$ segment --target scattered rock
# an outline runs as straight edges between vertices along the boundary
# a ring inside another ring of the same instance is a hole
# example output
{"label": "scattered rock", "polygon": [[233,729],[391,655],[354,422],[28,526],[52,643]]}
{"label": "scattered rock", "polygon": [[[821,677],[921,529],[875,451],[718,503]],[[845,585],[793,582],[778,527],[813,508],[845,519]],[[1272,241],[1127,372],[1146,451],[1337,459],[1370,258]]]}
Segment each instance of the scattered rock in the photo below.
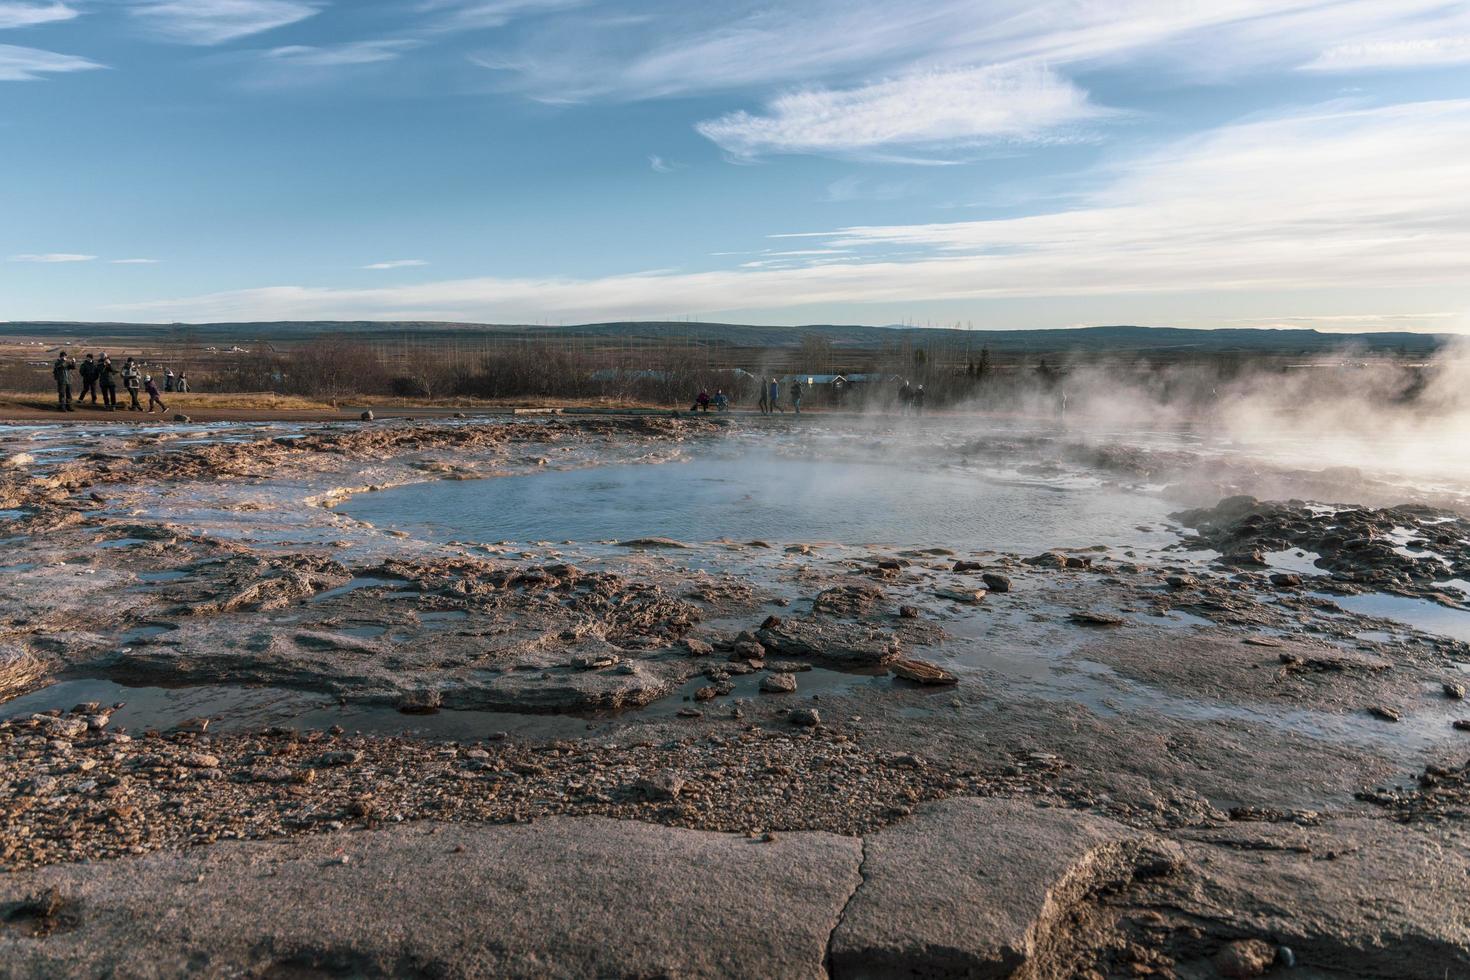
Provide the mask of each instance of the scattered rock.
{"label": "scattered rock", "polygon": [[1075,624],[1092,627],[1114,627],[1121,626],[1125,620],[1119,615],[1090,611],[1074,611],[1068,616],[1069,620]]}
{"label": "scattered rock", "polygon": [[659,802],[670,802],[676,800],[683,791],[685,784],[684,778],[672,771],[665,771],[639,778],[632,787],[635,794],[649,800]]}
{"label": "scattered rock", "polygon": [[1262,975],[1271,967],[1277,956],[1276,948],[1270,944],[1255,938],[1230,942],[1219,950],[1213,958],[1213,964],[1221,976],[1235,980],[1248,980]]}
{"label": "scattered rock", "polygon": [[814,708],[793,708],[788,714],[788,721],[800,727],[815,728],[821,724],[820,712]]}
{"label": "scattered rock", "polygon": [[361,421],[373,421],[375,417],[373,412],[369,410],[362,412],[360,416]]}
{"label": "scattered rock", "polygon": [[1445,697],[1456,700],[1464,700],[1467,694],[1465,685],[1455,682],[1443,682],[1442,689]]}
{"label": "scattered rock", "polygon": [[772,673],[761,679],[760,690],[766,693],[791,693],[797,691],[797,684],[795,676],[789,673]]}
{"label": "scattered rock", "polygon": [[1283,588],[1296,588],[1302,585],[1303,580],[1300,575],[1292,573],[1274,573],[1269,578],[1271,584]]}
{"label": "scattered rock", "polygon": [[1011,578],[1003,574],[992,572],[982,574],[982,580],[989,591],[1000,593],[1009,593],[1012,589],[1012,582]]}
{"label": "scattered rock", "polygon": [[956,676],[929,662],[916,659],[897,659],[889,665],[890,671],[896,676],[919,684],[940,686],[957,684],[959,680]]}
{"label": "scattered rock", "polygon": [[920,615],[920,611],[917,607],[910,605],[901,605],[898,610],[899,617],[905,619],[917,619]]}
{"label": "scattered rock", "polygon": [[988,593],[985,589],[964,589],[942,588],[937,590],[935,594],[940,598],[964,604],[976,604],[982,601]]}
{"label": "scattered rock", "polygon": [[1397,722],[1401,720],[1401,715],[1394,709],[1384,706],[1375,705],[1368,708],[1368,713],[1374,717],[1390,722]]}
{"label": "scattered rock", "polygon": [[683,642],[685,648],[691,656],[706,656],[711,655],[714,651],[713,646],[707,642],[693,637],[686,637]]}

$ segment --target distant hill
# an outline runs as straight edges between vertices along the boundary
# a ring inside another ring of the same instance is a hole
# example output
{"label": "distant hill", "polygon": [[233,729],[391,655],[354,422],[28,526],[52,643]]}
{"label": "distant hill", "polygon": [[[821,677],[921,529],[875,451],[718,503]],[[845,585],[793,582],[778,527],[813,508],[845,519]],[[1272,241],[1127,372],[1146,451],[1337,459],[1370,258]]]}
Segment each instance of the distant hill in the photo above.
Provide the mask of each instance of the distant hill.
{"label": "distant hill", "polygon": [[995,355],[1086,352],[1201,354],[1230,352],[1285,355],[1322,353],[1347,348],[1418,355],[1433,354],[1450,339],[1444,335],[1395,332],[1343,334],[1304,329],[1233,328],[1204,330],[1119,325],[1067,329],[967,330],[889,326],[819,324],[784,326],[668,321],[594,323],[553,327],[422,321],[289,321],[180,324],[37,321],[0,322],[0,337],[52,338],[59,341],[132,340],[155,343],[188,333],[193,343],[230,344],[251,341],[294,343],[330,333],[380,341],[411,336],[424,339],[467,339],[477,335],[499,339],[576,338],[608,341],[678,341],[741,348],[786,348],[798,346],[805,335],[820,335],[839,348],[872,349],[907,343],[923,347],[988,347]]}

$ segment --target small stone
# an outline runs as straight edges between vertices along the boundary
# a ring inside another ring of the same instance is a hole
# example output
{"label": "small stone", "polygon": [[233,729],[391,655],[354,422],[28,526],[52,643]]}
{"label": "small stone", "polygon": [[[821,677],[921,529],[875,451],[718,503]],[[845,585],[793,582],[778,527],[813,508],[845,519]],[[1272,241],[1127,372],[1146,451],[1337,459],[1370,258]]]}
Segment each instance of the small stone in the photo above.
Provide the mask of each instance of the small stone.
{"label": "small stone", "polygon": [[204,753],[191,753],[182,757],[181,762],[186,766],[198,769],[216,769],[221,765],[218,757]]}
{"label": "small stone", "polygon": [[633,785],[634,794],[651,801],[660,802],[669,802],[677,799],[684,789],[685,781],[681,776],[670,771],[664,771],[639,778]]}
{"label": "small stone", "polygon": [[895,676],[917,683],[927,685],[953,685],[958,683],[958,677],[931,663],[921,660],[909,658],[896,660],[888,666]]}
{"label": "small stone", "polygon": [[191,423],[191,419],[188,415],[181,413],[176,413],[173,418],[173,422],[185,424]]}
{"label": "small stone", "polygon": [[684,638],[683,644],[685,648],[691,656],[707,656],[713,654],[713,646],[707,642],[693,637]]}
{"label": "small stone", "polygon": [[718,694],[717,688],[710,686],[704,686],[699,688],[695,691],[693,696],[695,701],[703,702],[714,699]]}
{"label": "small stone", "polygon": [[1068,616],[1069,620],[1076,624],[1091,627],[1114,627],[1121,626],[1124,622],[1122,617],[1112,614],[1089,611],[1075,611]]}
{"label": "small stone", "polygon": [[1166,583],[1171,589],[1180,590],[1194,588],[1199,584],[1193,576],[1176,574],[1166,577]]}
{"label": "small stone", "polygon": [[188,733],[201,734],[206,732],[210,723],[210,719],[206,717],[196,717],[183,720],[173,727],[175,731]]}
{"label": "small stone", "polygon": [[373,421],[375,417],[373,412],[369,410],[362,412],[360,416],[361,421],[367,422],[368,421]]}
{"label": "small stone", "polygon": [[621,659],[616,655],[606,652],[598,652],[594,653],[584,653],[573,656],[571,666],[579,670],[595,670],[617,665]]}
{"label": "small stone", "polygon": [[988,590],[998,593],[1007,593],[1011,591],[1012,587],[1012,580],[1006,575],[994,572],[982,574],[982,580]]}
{"label": "small stone", "polygon": [[317,758],[317,764],[324,767],[340,767],[355,764],[361,761],[365,755],[360,751],[354,750],[328,751]]}
{"label": "small stone", "polygon": [[790,722],[800,727],[814,728],[820,725],[821,721],[819,711],[814,708],[794,708],[787,714]]}
{"label": "small stone", "polygon": [[1456,700],[1464,700],[1466,697],[1466,687],[1462,684],[1454,682],[1443,682],[1442,689],[1445,697]]}
{"label": "small stone", "polygon": [[940,598],[964,604],[977,604],[983,600],[987,594],[986,589],[963,589],[943,588],[936,590],[935,594]]}
{"label": "small stone", "polygon": [[1452,722],[1452,726],[1455,730],[1464,731],[1470,731],[1470,719],[1457,719]]}
{"label": "small stone", "polygon": [[918,607],[910,605],[901,605],[898,610],[898,614],[900,618],[909,619],[917,619],[920,615],[920,611]]}
{"label": "small stone", "polygon": [[797,691],[797,682],[794,675],[787,673],[772,673],[762,678],[759,686],[761,691],[767,693],[791,693]]}
{"label": "small stone", "polygon": [[1367,709],[1369,714],[1384,721],[1393,722],[1397,722],[1401,720],[1401,715],[1393,709],[1383,706],[1376,706],[1371,706]]}
{"label": "small stone", "polygon": [[1269,578],[1272,585],[1283,588],[1295,588],[1302,586],[1302,576],[1292,573],[1274,573]]}
{"label": "small stone", "polygon": [[1230,942],[1220,949],[1213,959],[1214,966],[1221,976],[1235,980],[1246,980],[1263,975],[1276,959],[1276,948],[1261,940],[1249,939]]}

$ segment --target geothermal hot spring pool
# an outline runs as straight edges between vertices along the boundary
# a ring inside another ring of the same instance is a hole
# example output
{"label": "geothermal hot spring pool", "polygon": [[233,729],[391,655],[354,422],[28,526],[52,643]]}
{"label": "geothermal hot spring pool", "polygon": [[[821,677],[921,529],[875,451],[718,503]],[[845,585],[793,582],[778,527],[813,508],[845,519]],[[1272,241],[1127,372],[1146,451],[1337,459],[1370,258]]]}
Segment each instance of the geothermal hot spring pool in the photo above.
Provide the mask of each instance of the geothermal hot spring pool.
{"label": "geothermal hot spring pool", "polygon": [[594,542],[656,536],[692,541],[765,539],[773,542],[815,541],[1032,553],[1054,547],[1160,546],[1173,538],[1159,526],[1169,508],[1158,496],[1109,484],[1088,475],[1034,477],[958,466],[924,467],[874,462],[828,461],[773,455],[745,455],[656,464],[615,465],[491,479],[416,484],[355,496],[338,510],[374,525],[437,539]]}

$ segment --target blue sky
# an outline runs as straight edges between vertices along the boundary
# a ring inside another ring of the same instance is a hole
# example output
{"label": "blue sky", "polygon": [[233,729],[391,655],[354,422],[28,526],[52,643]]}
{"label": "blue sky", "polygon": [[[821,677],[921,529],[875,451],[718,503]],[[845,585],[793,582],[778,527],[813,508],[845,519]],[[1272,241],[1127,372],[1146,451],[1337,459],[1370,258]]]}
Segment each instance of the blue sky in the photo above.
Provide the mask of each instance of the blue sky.
{"label": "blue sky", "polygon": [[797,0],[708,4],[645,0],[0,0],[0,319],[174,320],[388,318],[554,323],[675,316],[768,323],[900,321],[993,328],[1122,323],[1470,331],[1470,0]]}

